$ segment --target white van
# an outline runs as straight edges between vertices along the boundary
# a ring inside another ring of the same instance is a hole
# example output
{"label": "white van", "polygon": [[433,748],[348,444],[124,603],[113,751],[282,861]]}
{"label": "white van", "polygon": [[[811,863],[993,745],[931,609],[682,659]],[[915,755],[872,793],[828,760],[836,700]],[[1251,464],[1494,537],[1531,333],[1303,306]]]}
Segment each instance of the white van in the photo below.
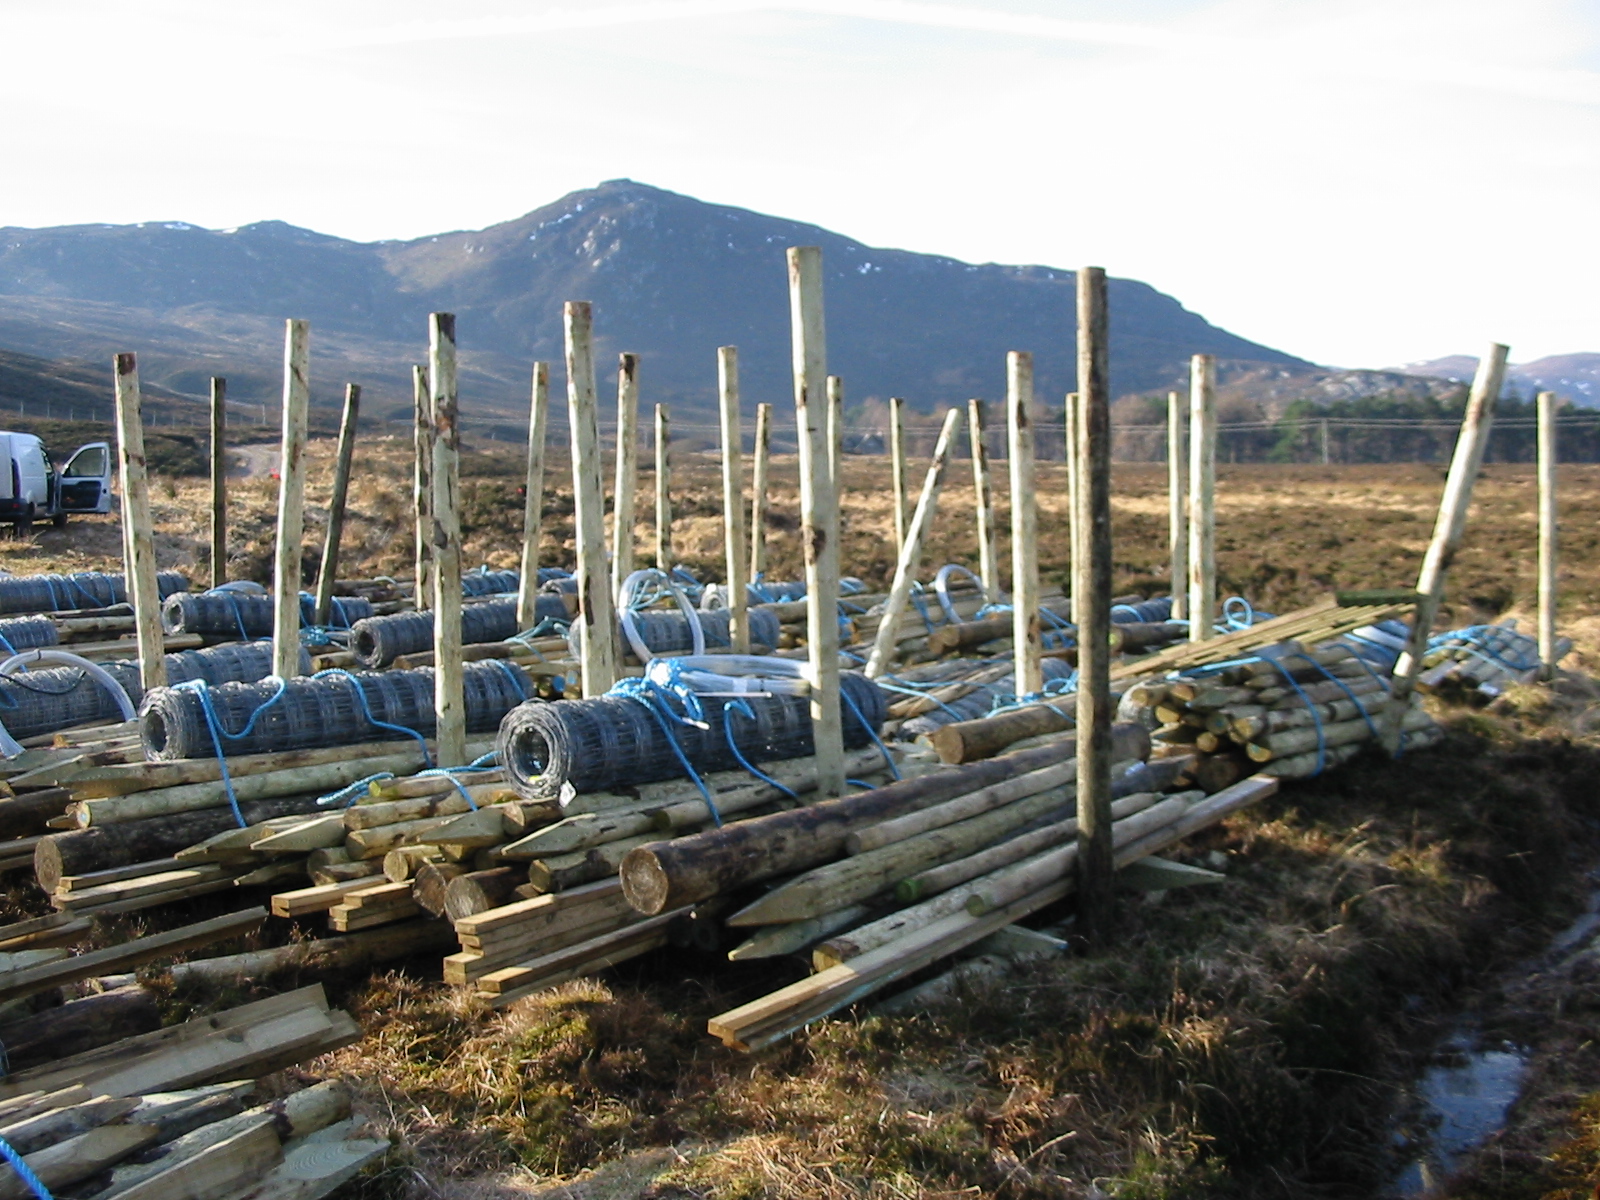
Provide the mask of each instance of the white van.
{"label": "white van", "polygon": [[59,528],[65,525],[70,513],[106,513],[110,511],[112,454],[109,442],[89,443],[75,451],[58,474],[41,439],[32,434],[0,431],[0,523],[10,523],[25,531],[38,519],[51,519]]}

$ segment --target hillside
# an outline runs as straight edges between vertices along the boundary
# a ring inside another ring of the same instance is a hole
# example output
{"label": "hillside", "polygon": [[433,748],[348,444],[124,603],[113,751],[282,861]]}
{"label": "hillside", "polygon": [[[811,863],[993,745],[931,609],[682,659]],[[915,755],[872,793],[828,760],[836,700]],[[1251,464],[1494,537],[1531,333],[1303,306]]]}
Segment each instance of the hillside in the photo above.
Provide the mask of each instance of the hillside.
{"label": "hillside", "polygon": [[[1575,353],[1546,357],[1519,364],[1510,364],[1507,373],[1507,387],[1516,390],[1523,399],[1530,399],[1539,391],[1549,390],[1581,406],[1591,407],[1600,406],[1600,353]],[[1463,382],[1471,380],[1479,359],[1466,355],[1455,355],[1443,358],[1408,364],[1393,370],[1413,375]]]}
{"label": "hillside", "polygon": [[[357,243],[270,221],[230,230],[209,230],[179,222],[0,230],[0,343],[32,354],[102,361],[117,349],[138,349],[146,376],[190,395],[201,394],[208,374],[227,374],[234,399],[269,402],[276,394],[284,316],[312,321],[316,402],[330,405],[347,377],[368,386],[370,411],[379,416],[409,404],[408,366],[425,352],[425,314],[436,309],[457,312],[463,356],[463,401],[469,412],[519,413],[531,360],[561,361],[561,302],[593,300],[602,363],[624,348],[642,353],[644,397],[707,412],[713,396],[715,347],[737,344],[748,401],[785,399],[789,393],[785,246],[816,243],[824,248],[831,370],[843,376],[850,403],[902,394],[921,410],[1001,391],[1006,350],[1033,350],[1042,398],[1073,387],[1073,273],[1049,267],[966,264],[949,258],[874,248],[815,226],[700,201],[623,179],[572,194],[502,225],[399,242]],[[1311,364],[1221,330],[1143,282],[1112,280],[1112,386],[1117,393],[1150,392],[1180,383],[1192,352],[1304,372]]]}

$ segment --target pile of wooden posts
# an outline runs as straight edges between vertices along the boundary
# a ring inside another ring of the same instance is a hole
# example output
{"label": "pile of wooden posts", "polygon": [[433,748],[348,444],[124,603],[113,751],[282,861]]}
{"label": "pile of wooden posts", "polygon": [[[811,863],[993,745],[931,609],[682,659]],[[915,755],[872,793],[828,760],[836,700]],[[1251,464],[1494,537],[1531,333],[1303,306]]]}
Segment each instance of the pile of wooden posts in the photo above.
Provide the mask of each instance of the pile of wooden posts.
{"label": "pile of wooden posts", "polygon": [[1452,688],[1476,691],[1490,698],[1498,696],[1510,686],[1532,682],[1561,661],[1572,649],[1571,638],[1553,638],[1550,652],[1541,656],[1538,640],[1518,631],[1515,618],[1501,622],[1436,637],[1423,661],[1416,683],[1418,690],[1431,693]]}
{"label": "pile of wooden posts", "polygon": [[[387,1152],[389,1140],[359,1136],[347,1087],[329,1080],[271,1100],[258,1094],[254,1080],[353,1042],[361,1032],[347,1014],[330,1008],[318,985],[163,1028],[146,1031],[10,1074],[0,1085],[0,1134],[48,1189],[97,1200],[215,1200],[242,1195],[319,1200]],[[0,1167],[0,1196],[22,1200],[30,1189],[10,1166]],[[97,1006],[93,997],[63,1006],[67,1025],[73,1006]]]}

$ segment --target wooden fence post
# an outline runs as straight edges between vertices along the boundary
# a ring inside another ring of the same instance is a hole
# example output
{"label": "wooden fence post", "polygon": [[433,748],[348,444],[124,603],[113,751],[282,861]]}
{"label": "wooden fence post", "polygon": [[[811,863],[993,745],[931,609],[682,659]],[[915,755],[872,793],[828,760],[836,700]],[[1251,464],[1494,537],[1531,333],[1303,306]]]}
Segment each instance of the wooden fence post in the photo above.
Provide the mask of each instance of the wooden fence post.
{"label": "wooden fence post", "polygon": [[1031,354],[1013,351],[1007,355],[1007,402],[1011,507],[1012,593],[1016,694],[1023,697],[1042,690],[1040,593],[1037,554],[1037,522],[1034,431],[1032,426],[1033,366]]}
{"label": "wooden fence post", "polygon": [[1076,588],[1077,566],[1083,556],[1082,537],[1079,522],[1078,498],[1080,490],[1078,451],[1078,432],[1080,423],[1079,394],[1075,392],[1067,394],[1065,401],[1065,430],[1069,547],[1069,609],[1072,624],[1077,625],[1080,619],[1080,603]]}
{"label": "wooden fence post", "polygon": [[1185,620],[1188,612],[1188,468],[1189,464],[1184,402],[1176,391],[1168,394],[1168,441],[1170,584],[1172,603],[1171,616],[1172,620]]}
{"label": "wooden fence post", "polygon": [[1216,411],[1214,356],[1207,354],[1196,354],[1191,359],[1189,450],[1190,456],[1189,547],[1188,558],[1189,580],[1188,617],[1190,624],[1189,640],[1194,643],[1215,637],[1216,603],[1215,526]]}
{"label": "wooden fence post", "polygon": [[936,514],[938,497],[957,436],[961,410],[952,407],[946,415],[913,517],[908,528],[906,543],[897,561],[896,571],[882,613],[865,673],[870,678],[877,678],[888,670],[894,659],[897,649],[898,627],[909,603],[910,591],[918,570],[923,546]]}
{"label": "wooden fence post", "polygon": [[753,449],[749,580],[754,581],[762,577],[766,568],[766,514],[772,414],[773,410],[771,403],[760,403],[757,407],[757,418]]}
{"label": "wooden fence post", "polygon": [[413,439],[414,464],[413,487],[413,505],[415,528],[413,603],[416,610],[423,611],[430,607],[432,591],[431,560],[433,424],[431,388],[426,367],[415,364],[413,371],[414,424]]}
{"label": "wooden fence post", "polygon": [[210,418],[211,440],[210,452],[211,494],[211,587],[216,588],[227,582],[227,496],[226,379],[213,376],[210,381]]}
{"label": "wooden fence post", "polygon": [[840,461],[842,453],[843,418],[843,386],[841,377],[830,375],[827,380],[828,417],[827,426],[828,460],[829,474],[833,481],[836,506],[842,506],[842,485],[840,473]]}
{"label": "wooden fence post", "polygon": [[841,796],[845,782],[840,704],[838,603],[839,583],[838,506],[830,442],[831,425],[826,386],[826,358],[821,249],[817,247],[795,247],[788,250],[794,390],[797,417],[801,511],[801,538],[806,568],[810,702],[817,770],[818,799]]}
{"label": "wooden fence post", "polygon": [[122,352],[114,357],[115,403],[117,423],[126,587],[133,605],[142,686],[145,690],[166,685],[165,649],[160,610],[161,606],[150,510],[142,418],[142,401],[135,354]]}
{"label": "wooden fence post", "polygon": [[671,486],[671,456],[670,414],[667,404],[656,403],[654,415],[655,490],[656,560],[658,569],[670,575],[673,565]]}
{"label": "wooden fence post", "polygon": [[1089,267],[1077,272],[1077,312],[1079,411],[1078,450],[1078,513],[1085,558],[1074,566],[1074,594],[1081,597],[1078,627],[1077,772],[1079,922],[1084,935],[1093,945],[1104,945],[1113,913],[1113,863],[1110,768],[1114,703],[1110,692],[1112,560],[1110,486],[1112,432],[1109,409],[1107,292],[1104,269]]}
{"label": "wooden fence post", "polygon": [[742,446],[737,347],[724,345],[718,349],[718,375],[724,511],[726,569],[730,618],[730,642],[733,653],[748,654],[750,649],[747,579],[746,575]]}
{"label": "wooden fence post", "polygon": [[593,362],[591,305],[587,302],[566,302],[564,316],[569,418],[574,489],[579,618],[582,623],[582,687],[585,698],[607,693],[618,679],[617,620],[606,564],[597,397]]}
{"label": "wooden fence post", "polygon": [[523,631],[534,628],[537,623],[537,597],[539,593],[539,556],[541,535],[543,478],[548,422],[548,386],[549,366],[548,362],[535,362],[533,369],[525,489],[524,528],[518,599],[518,628]]}
{"label": "wooden fence post", "polygon": [[638,460],[638,410],[637,355],[625,352],[619,355],[615,469],[613,499],[613,547],[611,565],[611,585],[613,600],[620,596],[622,583],[634,569],[635,556],[634,549]]}
{"label": "wooden fence post", "polygon": [[1398,658],[1393,675],[1390,705],[1385,715],[1385,744],[1392,754],[1400,748],[1400,722],[1415,681],[1444,592],[1449,565],[1459,549],[1476,480],[1491,431],[1495,404],[1503,385],[1508,347],[1492,343],[1488,354],[1480,361],[1468,398],[1436,520],[1435,529],[1420,570],[1416,590],[1420,596],[1408,646]]}
{"label": "wooden fence post", "polygon": [[300,648],[304,481],[308,407],[309,325],[305,320],[289,319],[286,324],[281,437],[280,486],[274,580],[274,674],[283,679],[293,678],[299,672]]}
{"label": "wooden fence post", "polygon": [[314,619],[320,626],[328,623],[336,576],[356,436],[361,386],[350,382],[347,386],[341,422],[325,543],[318,576]]}
{"label": "wooden fence post", "polygon": [[986,603],[995,603],[1001,594],[998,575],[998,551],[991,477],[986,442],[985,404],[982,400],[974,398],[968,401],[969,434],[979,557],[979,574]]}
{"label": "wooden fence post", "polygon": [[459,425],[455,315],[447,312],[430,315],[429,373],[432,385],[433,445],[432,482],[432,547],[435,662],[434,666],[437,762],[441,767],[466,765],[466,723],[462,653],[462,554],[459,506]]}
{"label": "wooden fence post", "polygon": [[896,555],[897,560],[904,547],[907,532],[908,510],[907,468],[904,421],[905,399],[892,396],[889,401],[890,445]]}
{"label": "wooden fence post", "polygon": [[1538,629],[1539,651],[1544,677],[1549,678],[1555,670],[1555,657],[1557,601],[1558,537],[1557,476],[1558,452],[1556,425],[1558,398],[1554,392],[1544,391],[1537,396],[1538,446],[1538,509],[1539,568]]}

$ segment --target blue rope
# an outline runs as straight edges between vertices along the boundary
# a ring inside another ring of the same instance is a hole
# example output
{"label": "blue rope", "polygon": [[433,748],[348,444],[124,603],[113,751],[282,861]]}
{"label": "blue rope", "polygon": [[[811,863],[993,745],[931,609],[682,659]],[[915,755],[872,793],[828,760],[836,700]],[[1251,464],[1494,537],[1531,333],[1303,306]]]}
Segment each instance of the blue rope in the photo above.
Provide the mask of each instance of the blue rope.
{"label": "blue rope", "polygon": [[414,729],[401,725],[378,720],[372,713],[363,685],[358,677],[346,670],[339,668],[329,668],[314,674],[311,678],[340,677],[347,679],[353,688],[363,716],[372,727],[410,736],[417,741],[422,753],[425,765],[431,768],[433,761],[424,736]]}
{"label": "blue rope", "polygon": [[198,696],[217,760],[226,797],[239,828],[245,828],[249,825],[244,818],[233,785],[221,739],[241,740],[250,734],[260,716],[282,698],[286,691],[287,682],[279,677],[275,693],[254,711],[240,731],[233,733],[223,728],[209,694],[209,686],[203,678],[174,684],[174,690],[186,690],[194,692]]}
{"label": "blue rope", "polygon": [[33,1193],[37,1200],[53,1200],[52,1195],[44,1183],[26,1162],[23,1157],[5,1139],[0,1139],[0,1156],[13,1167],[17,1174]]}
{"label": "blue rope", "polygon": [[668,717],[677,724],[695,724],[701,715],[698,699],[686,689],[679,689],[677,693],[691,719],[682,718],[672,710],[666,698],[666,689],[645,678],[628,678],[618,682],[607,694],[632,699],[641,704],[651,713],[666,738],[686,777],[694,783],[704,798],[715,826],[720,827],[723,823],[720,812],[709,789],[690,763],[679,745],[668,724]]}
{"label": "blue rope", "polygon": [[731,725],[731,714],[736,711],[753,722],[757,718],[747,701],[741,698],[734,698],[726,701],[723,707],[724,729],[725,737],[730,750],[743,769],[769,785],[781,791],[791,799],[798,802],[799,796],[792,790],[774,778],[761,771],[748,760],[739,748],[733,736]]}
{"label": "blue rope", "polygon": [[371,783],[396,778],[395,773],[386,771],[369,775],[333,792],[318,798],[317,803],[318,807],[332,807],[342,804],[346,807],[354,806],[362,794],[369,792]]}
{"label": "blue rope", "polygon": [[1320,776],[1324,771],[1326,763],[1326,749],[1325,734],[1322,720],[1315,706],[1296,681],[1292,678],[1292,674],[1279,658],[1264,651],[1260,656],[1262,660],[1270,663],[1277,668],[1290,688],[1297,694],[1310,714],[1317,737],[1317,758],[1312,777]]}
{"label": "blue rope", "polygon": [[865,718],[856,702],[845,689],[840,689],[839,694],[883,756],[893,779],[897,781],[901,779],[901,774],[890,752]]}

